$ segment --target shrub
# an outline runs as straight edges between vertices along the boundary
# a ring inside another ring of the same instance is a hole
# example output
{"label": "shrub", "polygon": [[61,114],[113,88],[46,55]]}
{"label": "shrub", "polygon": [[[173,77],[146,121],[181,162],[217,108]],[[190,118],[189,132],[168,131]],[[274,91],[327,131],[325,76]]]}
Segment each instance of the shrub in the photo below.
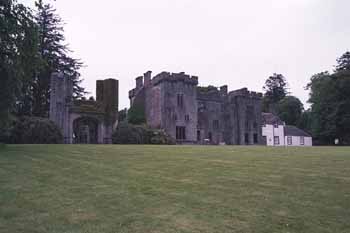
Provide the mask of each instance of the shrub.
{"label": "shrub", "polygon": [[120,122],[116,130],[113,135],[113,143],[116,144],[175,144],[175,141],[163,131],[151,129],[144,125],[135,125],[129,124],[125,122]]}
{"label": "shrub", "polygon": [[18,119],[14,122],[12,130],[11,129],[10,143],[21,144],[56,144],[63,143],[63,138],[62,134],[60,130],[53,122],[48,119],[44,118],[28,117],[24,117]]}

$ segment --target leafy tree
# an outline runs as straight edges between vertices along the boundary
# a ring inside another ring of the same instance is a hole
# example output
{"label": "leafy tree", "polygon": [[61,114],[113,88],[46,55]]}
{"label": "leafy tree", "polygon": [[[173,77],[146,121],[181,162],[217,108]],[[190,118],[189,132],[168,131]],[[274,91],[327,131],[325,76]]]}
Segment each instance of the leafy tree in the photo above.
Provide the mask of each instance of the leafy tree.
{"label": "leafy tree", "polygon": [[37,116],[48,117],[50,94],[50,80],[52,72],[62,72],[67,77],[72,78],[74,86],[73,89],[75,98],[78,98],[85,94],[84,89],[80,85],[81,82],[79,70],[82,66],[82,63],[78,60],[70,57],[69,53],[71,52],[65,42],[63,23],[53,6],[49,4],[44,4],[42,0],[38,0],[36,3],[37,12],[36,17],[36,21],[38,26],[39,44],[39,55],[43,62],[41,67],[36,74],[31,85],[33,92],[33,115]]}
{"label": "leafy tree", "polygon": [[20,95],[22,88],[27,81],[28,75],[34,72],[34,69],[37,56],[37,28],[32,15],[31,10],[14,0],[4,0],[0,2],[0,75],[1,79],[0,92],[0,128],[4,129],[9,121],[11,112],[15,111],[15,105],[16,101]]}
{"label": "leafy tree", "polygon": [[297,127],[304,130],[305,131],[311,133],[312,131],[312,126],[311,128],[312,120],[312,116],[311,111],[312,110],[308,109],[304,111],[303,111],[297,124]]}
{"label": "leafy tree", "polygon": [[311,124],[313,135],[323,144],[331,144],[336,137],[337,133],[336,131],[337,125],[336,118],[337,112],[337,108],[336,104],[337,100],[337,89],[332,75],[327,72],[323,72],[315,75],[311,78],[311,82],[309,83],[307,87],[310,91],[310,96],[309,101],[311,104],[311,112],[313,120],[312,125]]}
{"label": "leafy tree", "polygon": [[307,87],[310,91],[310,96],[309,101],[311,105],[312,124],[311,127],[314,135],[319,139],[321,143],[328,144],[333,144],[335,138],[338,138],[342,144],[350,144],[350,53],[346,51],[337,61],[337,66],[333,74],[326,72],[314,75]]}
{"label": "leafy tree", "polygon": [[350,71],[350,52],[348,51],[344,53],[341,57],[337,59],[337,64],[335,72],[342,71],[347,70],[345,71]]}
{"label": "leafy tree", "polygon": [[282,100],[278,102],[277,107],[278,116],[285,122],[289,125],[297,125],[299,122],[303,112],[303,105],[302,103],[297,97],[293,96],[287,96],[282,99]]}
{"label": "leafy tree", "polygon": [[275,73],[267,79],[263,88],[265,92],[263,100],[263,111],[268,112],[276,112],[276,107],[277,103],[281,100],[288,94],[287,85],[288,85],[286,79],[282,74],[277,74]]}

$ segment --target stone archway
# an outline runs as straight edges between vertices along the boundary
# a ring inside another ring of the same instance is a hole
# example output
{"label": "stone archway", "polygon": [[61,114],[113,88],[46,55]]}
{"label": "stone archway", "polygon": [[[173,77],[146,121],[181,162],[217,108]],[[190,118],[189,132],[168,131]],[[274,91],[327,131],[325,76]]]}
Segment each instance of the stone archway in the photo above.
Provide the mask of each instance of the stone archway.
{"label": "stone archway", "polygon": [[96,118],[84,116],[78,118],[73,121],[73,143],[78,144],[97,144],[99,143],[98,138],[99,140],[99,122]]}

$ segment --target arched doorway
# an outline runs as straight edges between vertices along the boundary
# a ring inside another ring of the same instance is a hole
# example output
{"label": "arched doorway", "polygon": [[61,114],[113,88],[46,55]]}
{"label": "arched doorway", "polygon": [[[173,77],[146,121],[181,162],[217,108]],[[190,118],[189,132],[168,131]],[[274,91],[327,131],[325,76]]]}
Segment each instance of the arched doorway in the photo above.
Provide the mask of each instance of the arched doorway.
{"label": "arched doorway", "polygon": [[96,119],[92,117],[80,117],[73,121],[73,143],[78,144],[97,144],[98,142],[98,129],[99,121]]}

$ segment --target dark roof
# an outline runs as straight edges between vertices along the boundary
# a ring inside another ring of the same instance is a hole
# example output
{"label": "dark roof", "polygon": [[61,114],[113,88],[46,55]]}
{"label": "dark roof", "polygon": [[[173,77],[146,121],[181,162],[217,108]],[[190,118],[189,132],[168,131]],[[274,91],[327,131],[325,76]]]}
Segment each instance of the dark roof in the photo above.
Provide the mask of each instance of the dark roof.
{"label": "dark roof", "polygon": [[268,125],[274,125],[276,124],[280,125],[284,125],[284,122],[277,116],[272,113],[262,113],[262,120],[263,122],[261,123]]}
{"label": "dark roof", "polygon": [[307,137],[311,137],[311,135],[300,129],[294,126],[288,125],[287,124],[284,128],[284,132],[285,136],[298,136]]}

